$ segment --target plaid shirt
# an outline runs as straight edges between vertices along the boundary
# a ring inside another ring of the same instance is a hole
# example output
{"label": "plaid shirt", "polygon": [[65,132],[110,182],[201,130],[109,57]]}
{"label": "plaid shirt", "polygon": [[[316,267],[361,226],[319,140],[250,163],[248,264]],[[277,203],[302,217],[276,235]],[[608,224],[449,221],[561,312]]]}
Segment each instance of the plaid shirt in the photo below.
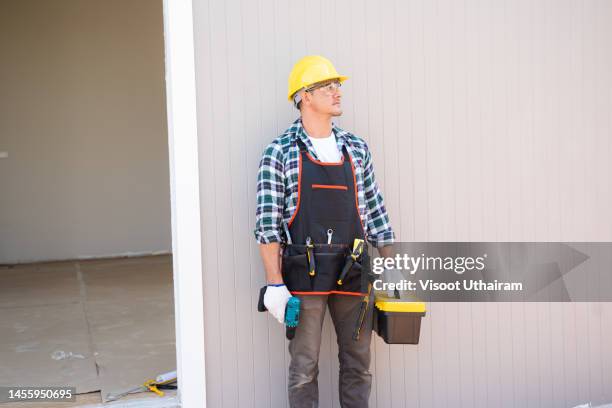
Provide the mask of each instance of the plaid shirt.
{"label": "plaid shirt", "polygon": [[[303,141],[310,154],[318,160],[317,154],[302,125],[299,117],[285,132],[266,147],[261,160],[257,178],[257,198],[255,238],[260,243],[286,242],[284,230],[296,209],[298,194],[298,176],[299,154],[298,138]],[[339,151],[345,146],[355,166],[355,177],[357,186],[358,206],[362,224],[366,227],[366,239],[376,247],[383,246],[393,243],[394,236],[384,204],[383,197],[375,178],[371,154],[365,141],[358,137],[333,125]]]}

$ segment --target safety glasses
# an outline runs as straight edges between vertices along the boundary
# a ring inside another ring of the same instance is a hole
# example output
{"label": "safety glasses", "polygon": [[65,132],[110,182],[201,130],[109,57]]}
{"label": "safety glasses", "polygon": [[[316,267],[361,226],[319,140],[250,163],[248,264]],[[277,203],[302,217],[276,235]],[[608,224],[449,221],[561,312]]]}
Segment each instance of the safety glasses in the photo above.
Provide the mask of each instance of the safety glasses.
{"label": "safety glasses", "polygon": [[332,80],[334,81],[316,84],[306,89],[305,88],[305,92],[313,92],[314,90],[321,89],[327,94],[330,95],[335,94],[341,86],[342,85],[340,81],[338,80]]}

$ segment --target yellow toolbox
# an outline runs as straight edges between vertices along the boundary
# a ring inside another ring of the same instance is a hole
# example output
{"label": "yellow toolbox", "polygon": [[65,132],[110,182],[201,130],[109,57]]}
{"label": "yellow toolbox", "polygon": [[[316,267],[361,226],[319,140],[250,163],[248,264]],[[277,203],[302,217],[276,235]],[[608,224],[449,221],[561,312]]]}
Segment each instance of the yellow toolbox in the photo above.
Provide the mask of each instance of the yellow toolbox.
{"label": "yellow toolbox", "polygon": [[422,317],[426,315],[426,306],[424,302],[408,299],[399,299],[387,296],[386,294],[376,293],[375,296],[374,321],[374,329],[381,338],[388,344],[418,344],[419,340],[421,321]]}

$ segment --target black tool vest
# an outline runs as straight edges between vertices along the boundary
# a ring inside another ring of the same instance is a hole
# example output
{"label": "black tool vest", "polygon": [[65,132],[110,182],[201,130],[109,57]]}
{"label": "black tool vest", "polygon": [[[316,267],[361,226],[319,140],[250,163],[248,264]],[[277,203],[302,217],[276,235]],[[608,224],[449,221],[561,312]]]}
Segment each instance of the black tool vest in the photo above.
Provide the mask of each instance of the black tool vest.
{"label": "black tool vest", "polygon": [[[298,179],[298,201],[296,210],[288,224],[288,228],[292,243],[284,247],[283,253],[282,272],[285,284],[293,294],[335,294],[363,296],[367,290],[367,278],[363,272],[369,269],[369,260],[366,247],[339,286],[337,280],[352,250],[355,239],[365,239],[364,230],[358,210],[357,191],[354,163],[344,146],[341,161],[336,163],[326,163],[318,161],[311,156],[302,142],[298,140],[300,148]],[[306,245],[310,241],[314,247],[314,271],[310,270]],[[327,242],[331,233],[331,243]]]}

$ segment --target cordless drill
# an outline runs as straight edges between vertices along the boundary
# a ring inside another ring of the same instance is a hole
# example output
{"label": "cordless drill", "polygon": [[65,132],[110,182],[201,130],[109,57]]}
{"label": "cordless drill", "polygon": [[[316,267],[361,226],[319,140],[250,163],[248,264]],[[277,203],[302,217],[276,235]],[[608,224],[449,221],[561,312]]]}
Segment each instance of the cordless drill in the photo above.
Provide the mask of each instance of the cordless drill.
{"label": "cordless drill", "polygon": [[[300,306],[301,302],[299,298],[295,296],[293,296],[288,300],[285,311],[285,315],[286,337],[290,340],[294,338],[296,328],[299,322]],[[257,309],[259,312],[263,312],[268,311],[264,304],[264,297],[267,287],[268,286],[263,286],[260,290]]]}

